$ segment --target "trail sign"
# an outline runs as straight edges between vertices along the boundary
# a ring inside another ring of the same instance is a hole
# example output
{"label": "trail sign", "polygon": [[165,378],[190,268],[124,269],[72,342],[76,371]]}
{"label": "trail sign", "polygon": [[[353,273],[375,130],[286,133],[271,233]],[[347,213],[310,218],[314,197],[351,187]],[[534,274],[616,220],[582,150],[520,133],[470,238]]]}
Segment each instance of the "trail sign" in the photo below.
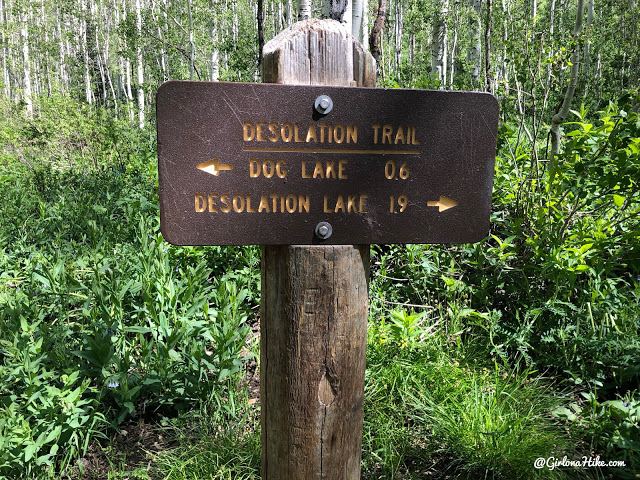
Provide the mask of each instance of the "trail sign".
{"label": "trail sign", "polygon": [[439,243],[462,243],[479,241],[488,233],[499,108],[495,97],[484,93],[264,84],[171,81],[161,86],[157,95],[157,121],[161,226],[166,241],[181,245]]}

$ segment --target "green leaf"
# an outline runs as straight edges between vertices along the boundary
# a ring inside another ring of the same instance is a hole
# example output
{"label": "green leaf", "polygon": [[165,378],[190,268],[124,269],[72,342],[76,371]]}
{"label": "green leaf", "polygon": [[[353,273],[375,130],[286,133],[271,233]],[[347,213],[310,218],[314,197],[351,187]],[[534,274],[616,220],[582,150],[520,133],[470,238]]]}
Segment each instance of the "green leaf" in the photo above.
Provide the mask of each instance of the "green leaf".
{"label": "green leaf", "polygon": [[625,201],[625,197],[618,195],[614,194],[613,197],[614,202],[617,207],[621,208],[623,205]]}
{"label": "green leaf", "polygon": [[35,443],[31,443],[25,448],[24,452],[25,456],[25,463],[29,462],[36,452],[37,448],[36,444]]}

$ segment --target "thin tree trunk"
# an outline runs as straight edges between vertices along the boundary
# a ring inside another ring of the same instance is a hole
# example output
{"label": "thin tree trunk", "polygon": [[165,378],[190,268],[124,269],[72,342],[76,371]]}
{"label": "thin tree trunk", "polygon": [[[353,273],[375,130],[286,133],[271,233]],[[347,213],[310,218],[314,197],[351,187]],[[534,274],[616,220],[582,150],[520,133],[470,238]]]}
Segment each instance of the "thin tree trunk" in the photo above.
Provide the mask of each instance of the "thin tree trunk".
{"label": "thin tree trunk", "polygon": [[436,14],[433,23],[431,51],[432,51],[431,60],[431,77],[437,80],[438,84],[441,89],[446,85],[447,69],[447,59],[448,55],[447,48],[447,38],[446,17],[448,13],[448,0],[439,0],[436,9]]}
{"label": "thin tree trunk", "polygon": [[583,71],[583,77],[585,80],[584,97],[586,98],[588,94],[591,76],[590,77],[591,61],[591,29],[594,18],[594,0],[589,0],[587,10],[586,35],[587,38],[585,44]]}
{"label": "thin tree trunk", "polygon": [[493,76],[491,70],[491,44],[490,40],[491,32],[491,4],[492,0],[486,0],[487,6],[484,41],[485,43],[485,68],[486,90],[493,94],[495,90]]}
{"label": "thin tree trunk", "polygon": [[191,5],[191,0],[187,0],[188,22],[190,51],[189,62],[190,80],[193,81],[194,79],[195,49],[192,14]]}
{"label": "thin tree trunk", "polygon": [[263,52],[264,42],[264,11],[263,0],[257,0],[257,19],[258,41],[258,69],[260,72],[262,65]]}
{"label": "thin tree trunk", "polygon": [[217,0],[210,0],[211,18],[209,25],[209,30],[211,42],[210,59],[210,81],[218,81],[219,77],[219,52],[217,44],[218,40],[218,32],[214,20],[214,13],[217,17]]}
{"label": "thin tree trunk", "polygon": [[9,53],[10,51],[8,47],[9,39],[7,34],[8,28],[6,5],[4,0],[0,0],[0,8],[1,10],[0,15],[4,28],[1,33],[2,49],[2,59],[3,75],[5,96],[9,99],[12,95],[11,86],[11,77],[9,67]]}
{"label": "thin tree trunk", "polygon": [[402,58],[402,50],[403,28],[403,17],[402,0],[396,0],[395,5],[394,33],[395,55],[395,62],[396,70],[398,70],[401,64]]}
{"label": "thin tree trunk", "polygon": [[386,12],[386,0],[379,0],[379,5],[376,18],[369,39],[370,52],[376,61],[379,75],[380,72],[381,37],[380,37],[384,27]]}
{"label": "thin tree trunk", "polygon": [[561,106],[558,112],[553,116],[550,133],[552,150],[551,155],[551,164],[554,168],[557,162],[556,157],[559,152],[560,139],[559,128],[565,120],[569,112],[570,106],[576,89],[579,71],[580,53],[580,48],[579,37],[582,30],[584,10],[584,0],[578,0],[578,6],[576,16],[576,22],[573,32],[573,36],[576,41],[575,47],[571,57],[571,61],[570,80]]}
{"label": "thin tree trunk", "polygon": [[141,45],[140,45],[142,38],[142,29],[141,0],[136,0],[136,25],[138,37],[138,43],[136,52],[137,74],[138,100],[138,124],[140,129],[143,129],[145,124],[144,95],[144,78],[143,59]]}
{"label": "thin tree trunk", "polygon": [[478,88],[480,81],[480,70],[481,48],[481,0],[470,0],[473,11],[469,18],[470,35],[471,39],[468,56],[468,62],[470,66],[471,77],[474,88]]}
{"label": "thin tree trunk", "polygon": [[21,21],[21,27],[20,31],[22,43],[23,71],[23,98],[25,105],[26,113],[29,118],[33,117],[34,110],[33,109],[33,98],[31,72],[31,64],[29,44],[28,25],[28,19],[27,15],[23,13],[20,17]]}
{"label": "thin tree trunk", "polygon": [[293,22],[293,1],[291,0],[286,0],[286,27],[290,26]]}

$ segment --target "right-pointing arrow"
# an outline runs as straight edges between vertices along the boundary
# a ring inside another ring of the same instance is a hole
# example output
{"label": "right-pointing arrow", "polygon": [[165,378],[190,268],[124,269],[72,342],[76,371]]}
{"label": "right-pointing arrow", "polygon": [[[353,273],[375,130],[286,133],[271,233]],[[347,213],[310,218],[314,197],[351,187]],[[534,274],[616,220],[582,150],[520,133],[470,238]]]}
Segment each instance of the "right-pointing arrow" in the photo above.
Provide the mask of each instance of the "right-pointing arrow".
{"label": "right-pointing arrow", "polygon": [[435,207],[439,207],[439,212],[442,212],[458,205],[458,202],[445,196],[440,196],[439,200],[435,201],[428,201],[427,206]]}

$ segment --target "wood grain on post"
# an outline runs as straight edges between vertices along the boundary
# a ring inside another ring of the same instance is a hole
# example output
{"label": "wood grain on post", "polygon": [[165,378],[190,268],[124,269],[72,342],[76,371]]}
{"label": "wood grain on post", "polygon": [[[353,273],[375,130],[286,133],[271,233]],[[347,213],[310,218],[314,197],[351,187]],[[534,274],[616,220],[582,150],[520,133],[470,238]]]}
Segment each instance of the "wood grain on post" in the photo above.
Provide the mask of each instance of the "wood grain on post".
{"label": "wood grain on post", "polygon": [[[262,246],[261,359],[262,480],[358,480],[360,476],[368,303],[369,245],[340,245],[336,246]],[[293,25],[266,44],[263,53],[263,82],[312,85],[375,86],[376,67],[372,56],[338,22],[331,20],[307,20]]]}

